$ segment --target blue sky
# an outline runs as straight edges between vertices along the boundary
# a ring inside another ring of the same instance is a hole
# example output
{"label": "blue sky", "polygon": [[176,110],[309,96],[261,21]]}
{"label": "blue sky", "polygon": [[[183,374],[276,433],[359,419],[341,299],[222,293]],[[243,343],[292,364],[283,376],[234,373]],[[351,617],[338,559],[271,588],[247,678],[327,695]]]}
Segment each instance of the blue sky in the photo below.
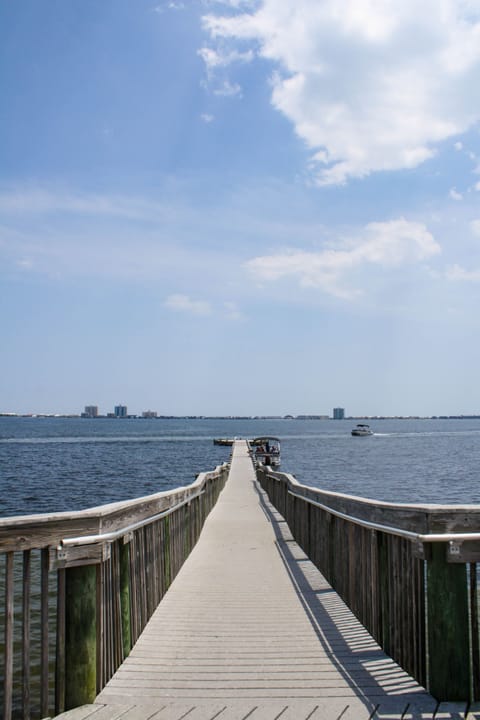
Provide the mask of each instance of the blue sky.
{"label": "blue sky", "polygon": [[480,413],[479,367],[480,205],[480,0],[404,0],[401,6],[386,0],[77,0],[0,0],[0,205],[1,361],[0,412],[80,412],[86,404],[97,404],[103,413],[124,402],[132,413],[152,408],[163,414],[330,414],[336,405],[353,415]]}

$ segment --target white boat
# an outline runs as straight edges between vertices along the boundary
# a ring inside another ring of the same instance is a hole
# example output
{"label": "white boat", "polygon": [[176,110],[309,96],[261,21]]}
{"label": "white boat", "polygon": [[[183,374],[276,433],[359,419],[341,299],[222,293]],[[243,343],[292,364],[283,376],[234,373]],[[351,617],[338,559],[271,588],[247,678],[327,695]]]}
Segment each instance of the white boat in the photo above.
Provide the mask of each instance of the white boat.
{"label": "white boat", "polygon": [[278,467],[280,464],[280,439],[273,437],[259,437],[249,441],[253,449],[253,456],[256,462],[259,464],[272,467]]}
{"label": "white boat", "polygon": [[357,424],[357,425],[351,432],[352,436],[370,436],[374,434],[372,430],[370,428],[368,424]]}

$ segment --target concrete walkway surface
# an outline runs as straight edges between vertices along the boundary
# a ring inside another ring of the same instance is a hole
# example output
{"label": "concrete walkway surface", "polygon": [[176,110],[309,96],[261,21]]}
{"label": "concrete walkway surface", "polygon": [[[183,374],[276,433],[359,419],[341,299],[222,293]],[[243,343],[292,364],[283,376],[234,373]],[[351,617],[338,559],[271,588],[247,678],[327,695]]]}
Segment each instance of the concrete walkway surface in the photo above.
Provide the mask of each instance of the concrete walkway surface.
{"label": "concrete walkway surface", "polygon": [[284,519],[276,512],[256,482],[254,469],[245,440],[235,442],[228,482],[206,522],[198,542],[145,629],[131,653],[93,703],[60,715],[63,720],[282,720],[461,720],[480,720],[480,709],[458,704],[439,704],[389,657],[387,657],[293,540]]}

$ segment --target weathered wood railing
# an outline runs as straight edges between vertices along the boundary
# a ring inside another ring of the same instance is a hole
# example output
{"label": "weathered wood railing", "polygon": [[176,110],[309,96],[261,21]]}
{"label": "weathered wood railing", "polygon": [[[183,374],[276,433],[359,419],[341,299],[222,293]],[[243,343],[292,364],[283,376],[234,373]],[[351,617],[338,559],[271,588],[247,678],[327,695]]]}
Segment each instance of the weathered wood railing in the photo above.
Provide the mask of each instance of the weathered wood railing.
{"label": "weathered wood railing", "polygon": [[391,656],[438,700],[480,700],[479,620],[477,576],[477,564],[480,560],[480,506],[459,506],[390,504],[321,490],[299,484],[293,476],[258,467],[257,477],[273,504],[286,520],[297,542],[380,645]]}
{"label": "weathered wood railing", "polygon": [[193,484],[171,491],[72,513],[57,513],[6,518],[0,520],[0,591],[4,598],[0,611],[1,624],[0,649],[3,660],[1,689],[4,720],[40,718],[92,701],[128,654],[198,538],[205,519],[215,503],[228,475],[228,465],[224,465],[209,473],[201,473]]}

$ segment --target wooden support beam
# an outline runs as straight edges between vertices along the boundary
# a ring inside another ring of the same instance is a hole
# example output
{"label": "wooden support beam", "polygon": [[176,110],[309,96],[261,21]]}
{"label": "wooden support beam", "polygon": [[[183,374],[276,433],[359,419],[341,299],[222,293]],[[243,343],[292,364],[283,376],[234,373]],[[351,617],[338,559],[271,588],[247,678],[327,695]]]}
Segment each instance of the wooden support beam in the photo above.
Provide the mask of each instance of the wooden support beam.
{"label": "wooden support beam", "polygon": [[80,567],[74,567],[66,569],[66,624],[65,633],[66,637],[65,660],[66,669],[65,688],[65,709],[71,709],[81,705],[93,702],[96,696],[96,581],[97,572],[94,565]]}
{"label": "wooden support beam", "polygon": [[466,566],[447,562],[447,543],[432,543],[430,558],[427,564],[428,649],[429,657],[429,691],[438,701],[448,701],[465,700],[470,697],[470,691],[468,601]]}

